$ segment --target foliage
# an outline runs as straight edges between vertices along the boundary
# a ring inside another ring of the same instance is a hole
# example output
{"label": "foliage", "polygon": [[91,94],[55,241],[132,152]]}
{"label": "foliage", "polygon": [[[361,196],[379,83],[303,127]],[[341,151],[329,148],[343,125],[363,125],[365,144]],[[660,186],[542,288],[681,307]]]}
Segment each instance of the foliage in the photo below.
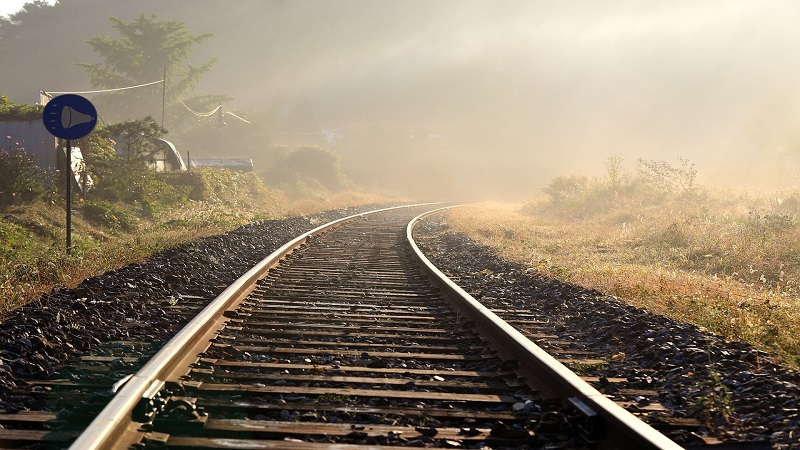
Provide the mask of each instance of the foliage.
{"label": "foliage", "polygon": [[120,229],[126,231],[131,231],[135,228],[137,220],[132,214],[108,202],[102,201],[87,201],[82,203],[80,210],[86,219],[95,224],[108,227],[114,229]]}
{"label": "foliage", "polygon": [[677,157],[680,162],[680,167],[676,167],[665,161],[657,160],[647,160],[639,159],[639,175],[664,192],[671,193],[677,190],[685,193],[689,193],[694,191],[696,187],[696,181],[697,171],[694,164],[687,159]]}
{"label": "foliage", "polygon": [[700,383],[696,387],[702,394],[695,399],[695,406],[699,408],[703,416],[708,420],[712,420],[717,417],[722,417],[725,421],[730,422],[731,416],[735,411],[732,395],[729,387],[724,384],[724,380],[719,372],[713,367],[713,363],[711,359],[711,351],[709,347],[707,351],[708,357],[708,378]]}
{"label": "foliage", "polygon": [[339,157],[329,150],[320,147],[310,146],[301,146],[290,152],[268,172],[268,180],[275,182],[296,194],[308,193],[308,191],[338,191],[344,188],[347,183],[346,179],[341,171]]}
{"label": "foliage", "polygon": [[127,165],[139,165],[157,149],[152,141],[163,136],[167,131],[153,120],[152,116],[148,116],[140,120],[129,120],[107,126],[103,130],[106,136],[116,140],[122,145]]}
{"label": "foliage", "polygon": [[109,136],[109,134],[104,127],[98,125],[92,133],[80,140],[77,144],[81,149],[84,160],[86,171],[93,180],[95,186],[102,184],[111,174],[116,164],[117,156],[114,146],[114,141]]}
{"label": "foliage", "polygon": [[639,160],[639,169],[635,176],[630,176],[624,171],[622,157],[613,154],[605,162],[607,178],[593,178],[583,175],[558,176],[552,180],[542,189],[551,202],[543,209],[565,217],[576,218],[592,217],[616,209],[627,209],[662,203],[668,200],[671,195],[699,195],[695,180],[697,172],[693,164],[687,160],[679,158],[681,166],[675,167],[664,161],[649,161]]}
{"label": "foliage", "polygon": [[[155,13],[149,16],[141,15],[128,22],[112,17],[110,21],[120,36],[116,38],[105,36],[95,36],[87,41],[103,60],[103,63],[78,63],[89,75],[92,86],[100,88],[114,88],[137,85],[162,79],[166,73],[168,102],[173,105],[192,92],[204,74],[209,71],[215,60],[211,60],[196,66],[187,62],[192,55],[194,46],[209,38],[211,34],[191,35],[183,22],[174,20],[162,20]],[[150,87],[105,95],[100,102],[105,102],[117,115],[127,117],[143,117],[160,105],[164,86],[157,84]]]}
{"label": "foliage", "polygon": [[119,161],[117,166],[105,179],[103,183],[98,185],[92,192],[93,197],[110,202],[121,202],[137,206],[145,216],[151,217],[157,214],[165,207],[184,204],[188,200],[187,196],[191,188],[187,186],[167,184],[165,180],[168,175],[155,172],[142,166],[129,165]]}
{"label": "foliage", "polygon": [[25,239],[29,238],[30,233],[20,226],[13,223],[0,222],[0,256],[7,257],[13,256],[17,253],[17,249],[23,244]]}
{"label": "foliage", "polygon": [[0,120],[28,120],[26,121],[41,120],[42,115],[43,106],[39,105],[15,104],[8,99],[7,97],[0,95]]}
{"label": "foliage", "polygon": [[42,192],[41,177],[43,172],[36,165],[32,156],[8,136],[8,144],[0,147],[0,192],[0,208],[4,208],[10,205],[31,200]]}
{"label": "foliage", "polygon": [[231,204],[237,203],[245,194],[266,195],[265,188],[258,176],[254,173],[206,168],[200,168],[189,172],[165,174],[165,181],[169,184],[175,186],[184,186],[187,190],[187,198],[194,201],[205,201],[215,203],[225,202]]}
{"label": "foliage", "polygon": [[624,159],[620,155],[614,154],[606,158],[605,165],[609,183],[612,187],[616,188],[622,185],[625,180],[625,173],[623,165]]}

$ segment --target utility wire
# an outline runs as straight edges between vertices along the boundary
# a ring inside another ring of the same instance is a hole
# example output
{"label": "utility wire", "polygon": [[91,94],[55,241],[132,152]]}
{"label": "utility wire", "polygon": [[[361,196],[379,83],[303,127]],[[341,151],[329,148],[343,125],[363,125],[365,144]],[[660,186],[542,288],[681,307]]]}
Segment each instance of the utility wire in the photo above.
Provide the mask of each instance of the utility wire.
{"label": "utility wire", "polygon": [[[213,110],[208,112],[202,113],[193,110],[184,103],[181,98],[180,102],[187,110],[193,114],[198,117],[209,117],[217,113],[224,106],[220,105]],[[228,115],[232,116],[237,119],[248,124],[252,124],[252,122],[242,118],[235,114],[229,111],[223,109],[222,114],[224,115]]]}
{"label": "utility wire", "polygon": [[223,111],[223,114],[228,115],[230,115],[248,124],[252,124],[251,122],[240,117],[231,112],[227,111]]}
{"label": "utility wire", "polygon": [[41,91],[46,95],[52,98],[52,95],[71,94],[86,94],[103,93],[120,91],[144,87],[160,83],[164,83],[166,81],[164,79],[156,81],[138,85],[119,88],[106,89],[102,90],[84,91],[57,92]]}
{"label": "utility wire", "polygon": [[216,106],[218,107],[209,112],[203,113],[197,112],[193,110],[184,103],[182,99],[179,99],[180,103],[190,112],[196,116],[201,117],[208,117],[213,115],[218,112],[221,107],[222,109],[222,105]]}

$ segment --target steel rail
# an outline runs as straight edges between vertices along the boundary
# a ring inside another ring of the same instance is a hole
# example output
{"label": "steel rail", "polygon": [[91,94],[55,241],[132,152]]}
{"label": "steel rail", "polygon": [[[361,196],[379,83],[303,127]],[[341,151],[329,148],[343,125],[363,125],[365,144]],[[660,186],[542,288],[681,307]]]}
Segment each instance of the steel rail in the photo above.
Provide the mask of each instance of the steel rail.
{"label": "steel rail", "polygon": [[141,400],[152,396],[162,388],[170,373],[183,366],[183,363],[195,358],[197,352],[191,351],[197,346],[203,344],[202,336],[225,321],[223,312],[242,300],[253,288],[254,282],[279,263],[281,259],[308,240],[312,236],[348,221],[367,215],[391,210],[434,205],[438,203],[424,203],[379,209],[353,215],[324,224],[305,233],[288,242],[265,258],[227,288],[157,352],[137,373],[130,377],[106,406],[69,448],[75,450],[88,450],[113,448],[119,445],[124,435],[136,431],[129,429],[131,412]]}
{"label": "steel rail", "polygon": [[446,207],[421,214],[408,223],[406,233],[408,242],[423,268],[440,287],[448,297],[453,300],[460,311],[472,320],[505,355],[518,360],[521,371],[531,375],[528,379],[541,380],[541,385],[535,386],[544,392],[549,392],[564,398],[569,398],[579,409],[584,405],[591,409],[583,411],[588,414],[597,414],[604,419],[605,430],[604,435],[610,445],[617,445],[621,448],[679,450],[683,448],[611,400],[584,381],[577,375],[490,310],[456,284],[430,262],[417,245],[412,236],[413,229],[421,220],[431,215],[447,211],[453,207]]}

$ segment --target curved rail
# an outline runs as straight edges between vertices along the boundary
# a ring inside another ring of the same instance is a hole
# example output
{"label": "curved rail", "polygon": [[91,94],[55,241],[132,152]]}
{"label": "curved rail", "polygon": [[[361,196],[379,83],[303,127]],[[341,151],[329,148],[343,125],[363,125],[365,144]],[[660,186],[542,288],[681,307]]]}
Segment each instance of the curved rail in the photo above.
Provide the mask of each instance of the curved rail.
{"label": "curved rail", "polygon": [[584,381],[580,377],[527,338],[457,285],[431,263],[418,247],[412,236],[413,229],[423,218],[451,209],[447,207],[424,213],[412,220],[407,227],[407,239],[413,251],[423,268],[455,303],[458,309],[476,323],[496,345],[498,349],[518,360],[520,369],[533,375],[529,379],[542,379],[542,386],[536,386],[545,392],[550,392],[570,400],[587,415],[597,414],[604,419],[605,430],[604,435],[614,440],[617,445],[622,441],[622,448],[678,450],[683,448],[618,405]]}
{"label": "curved rail", "polygon": [[395,209],[432,205],[437,203],[424,203],[375,210],[350,216],[330,222],[305,233],[290,241],[268,256],[228,287],[179,332],[149,361],[120,388],[114,397],[71,446],[70,449],[101,449],[110,448],[119,443],[122,435],[130,431],[126,427],[129,422],[130,413],[143,398],[152,398],[163,386],[170,373],[181,367],[199,352],[188,351],[202,344],[204,335],[225,320],[223,312],[239,302],[252,290],[255,280],[261,277],[289,253],[307,241],[309,237],[345,222],[367,215]]}

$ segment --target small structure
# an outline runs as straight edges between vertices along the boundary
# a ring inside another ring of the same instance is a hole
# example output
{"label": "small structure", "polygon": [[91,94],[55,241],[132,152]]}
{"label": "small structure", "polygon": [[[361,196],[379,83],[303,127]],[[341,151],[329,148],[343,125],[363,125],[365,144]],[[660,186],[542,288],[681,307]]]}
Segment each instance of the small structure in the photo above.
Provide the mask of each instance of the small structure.
{"label": "small structure", "polygon": [[254,166],[251,158],[192,158],[189,162],[189,168],[200,168],[205,167],[210,168],[231,170],[248,172],[253,171]]}
{"label": "small structure", "polygon": [[163,139],[155,139],[153,142],[156,150],[149,155],[148,162],[152,169],[159,172],[172,171],[186,171],[187,167],[173,143]]}

